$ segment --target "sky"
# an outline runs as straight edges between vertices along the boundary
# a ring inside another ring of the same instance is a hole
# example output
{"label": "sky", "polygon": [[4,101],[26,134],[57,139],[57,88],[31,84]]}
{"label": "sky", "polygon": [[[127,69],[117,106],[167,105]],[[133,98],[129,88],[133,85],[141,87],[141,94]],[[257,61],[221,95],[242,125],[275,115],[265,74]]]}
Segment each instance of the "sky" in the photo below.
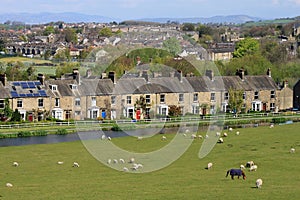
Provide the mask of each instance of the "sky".
{"label": "sky", "polygon": [[259,17],[265,19],[269,19],[291,17],[295,17],[300,15],[300,0],[218,0],[104,0],[24,0],[1,0],[1,5],[0,10],[1,14],[8,13],[14,13],[25,12],[29,13],[52,12],[56,13],[63,12],[74,12],[97,15],[125,20],[134,19],[168,17],[175,18],[198,17],[210,17],[218,15],[238,15],[243,14],[255,17]]}

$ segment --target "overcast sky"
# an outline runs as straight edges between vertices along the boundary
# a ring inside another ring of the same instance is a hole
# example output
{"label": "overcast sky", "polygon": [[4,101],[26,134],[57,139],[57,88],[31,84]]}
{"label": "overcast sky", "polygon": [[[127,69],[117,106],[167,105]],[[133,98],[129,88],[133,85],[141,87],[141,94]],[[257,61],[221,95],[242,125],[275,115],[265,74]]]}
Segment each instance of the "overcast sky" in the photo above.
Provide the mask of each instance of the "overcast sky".
{"label": "overcast sky", "polygon": [[209,17],[219,15],[230,15],[243,14],[255,17],[260,17],[265,19],[269,19],[285,17],[294,17],[300,15],[300,0],[218,0],[104,0],[24,0],[1,0],[0,13],[8,13],[27,12],[31,13],[48,12],[75,12],[87,14],[92,14],[121,19],[123,20],[128,19],[168,17],[174,17],[178,18],[189,17]]}

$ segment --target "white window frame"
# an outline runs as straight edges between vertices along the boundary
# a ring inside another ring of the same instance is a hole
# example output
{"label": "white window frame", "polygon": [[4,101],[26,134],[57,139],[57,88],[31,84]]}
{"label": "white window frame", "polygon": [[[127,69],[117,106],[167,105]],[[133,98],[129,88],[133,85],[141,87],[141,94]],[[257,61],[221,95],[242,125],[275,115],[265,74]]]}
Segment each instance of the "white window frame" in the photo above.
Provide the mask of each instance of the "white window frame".
{"label": "white window frame", "polygon": [[198,93],[194,93],[193,96],[193,102],[198,102],[199,98],[199,97]]}
{"label": "white window frame", "polygon": [[80,106],[81,104],[81,99],[79,98],[75,98],[75,106]]}
{"label": "white window frame", "polygon": [[126,96],[126,103],[130,105],[132,104],[132,97],[130,96]]}
{"label": "white window frame", "polygon": [[178,101],[180,102],[184,102],[184,94],[182,93],[180,93],[178,97]]}

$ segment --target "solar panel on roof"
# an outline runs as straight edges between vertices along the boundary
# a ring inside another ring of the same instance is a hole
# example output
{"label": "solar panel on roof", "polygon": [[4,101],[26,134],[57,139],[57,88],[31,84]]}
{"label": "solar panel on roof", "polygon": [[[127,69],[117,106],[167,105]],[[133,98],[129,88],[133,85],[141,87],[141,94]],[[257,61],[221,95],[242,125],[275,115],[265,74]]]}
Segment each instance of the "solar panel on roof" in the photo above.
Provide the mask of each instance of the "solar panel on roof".
{"label": "solar panel on roof", "polygon": [[25,95],[28,97],[33,97],[33,94],[31,93]]}
{"label": "solar panel on roof", "polygon": [[37,86],[33,83],[35,82],[28,82],[29,89],[30,88],[35,88]]}
{"label": "solar panel on roof", "polygon": [[41,95],[38,93],[33,93],[34,98],[35,97],[39,97]]}
{"label": "solar panel on roof", "polygon": [[16,91],[12,91],[10,92],[12,97],[15,98],[15,97],[19,97],[18,93]]}
{"label": "solar panel on roof", "polygon": [[28,89],[29,87],[27,83],[28,82],[22,82],[20,83],[22,88],[24,89]]}
{"label": "solar panel on roof", "polygon": [[38,81],[35,81],[34,84],[37,86],[42,84]]}
{"label": "solar panel on roof", "polygon": [[16,86],[20,86],[20,82],[13,82],[13,85]]}
{"label": "solar panel on roof", "polygon": [[46,91],[44,90],[40,90],[38,91],[41,96],[47,96]]}
{"label": "solar panel on roof", "polygon": [[19,94],[20,97],[26,97],[26,94]]}

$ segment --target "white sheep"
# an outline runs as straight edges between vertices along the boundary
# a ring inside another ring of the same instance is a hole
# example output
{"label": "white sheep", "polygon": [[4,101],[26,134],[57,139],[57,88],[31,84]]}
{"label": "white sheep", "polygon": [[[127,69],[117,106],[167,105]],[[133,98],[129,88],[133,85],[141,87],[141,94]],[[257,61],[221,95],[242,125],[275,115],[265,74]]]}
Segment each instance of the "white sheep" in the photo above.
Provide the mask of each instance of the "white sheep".
{"label": "white sheep", "polygon": [[12,187],[14,186],[10,183],[6,183],[6,187]]}
{"label": "white sheep", "polygon": [[219,138],[218,143],[224,143],[224,142],[223,138]]}
{"label": "white sheep", "polygon": [[104,135],[102,135],[101,138],[103,140],[107,137]]}
{"label": "white sheep", "polygon": [[118,160],[117,159],[113,159],[113,163],[118,164]]}
{"label": "white sheep", "polygon": [[108,159],[107,162],[107,164],[111,164],[112,160],[110,159]]}
{"label": "white sheep", "polygon": [[162,140],[166,140],[167,139],[166,136],[162,136]]}
{"label": "white sheep", "polygon": [[210,137],[206,134],[205,137],[207,139]]}
{"label": "white sheep", "polygon": [[197,138],[196,134],[192,134],[191,137],[191,139],[193,139]]}
{"label": "white sheep", "polygon": [[61,165],[65,162],[61,161],[58,161],[57,164],[59,165]]}
{"label": "white sheep", "polygon": [[141,136],[137,137],[137,140],[142,140],[143,138],[144,137]]}
{"label": "white sheep", "polygon": [[189,133],[190,132],[188,128],[187,130],[186,128],[185,133]]}
{"label": "white sheep", "polygon": [[221,135],[220,132],[216,132],[216,137],[219,137]]}
{"label": "white sheep", "polygon": [[128,172],[129,171],[127,167],[123,167],[123,171],[126,172]]}
{"label": "white sheep", "polygon": [[125,160],[121,158],[119,159],[120,163],[125,163]]}
{"label": "white sheep", "polygon": [[262,179],[257,179],[256,182],[256,186],[257,188],[261,188],[261,187],[263,183]]}
{"label": "white sheep", "polygon": [[272,124],[271,123],[270,128],[274,128],[274,124]]}
{"label": "white sheep", "polygon": [[246,167],[249,168],[254,165],[254,162],[253,161],[249,161],[246,163]]}
{"label": "white sheep", "polygon": [[227,137],[228,135],[225,131],[223,134],[223,137]]}
{"label": "white sheep", "polygon": [[254,165],[250,167],[249,171],[256,171],[257,169],[257,165]]}
{"label": "white sheep", "polygon": [[295,148],[291,148],[290,151],[290,153],[295,153]]}
{"label": "white sheep", "polygon": [[183,135],[184,137],[188,137],[187,136],[184,132]]}
{"label": "white sheep", "polygon": [[200,139],[203,139],[202,135],[198,135],[199,140]]}
{"label": "white sheep", "polygon": [[134,158],[130,158],[129,161],[129,163],[134,163],[135,161],[135,159]]}
{"label": "white sheep", "polygon": [[214,164],[210,162],[210,163],[207,164],[207,169],[211,169],[213,165]]}
{"label": "white sheep", "polygon": [[230,126],[229,131],[233,131],[233,127],[232,129]]}
{"label": "white sheep", "polygon": [[107,139],[111,141],[111,137],[108,136]]}
{"label": "white sheep", "polygon": [[79,167],[79,163],[77,162],[73,162],[73,167]]}
{"label": "white sheep", "polygon": [[240,169],[244,170],[245,168],[245,166],[244,165],[240,165]]}
{"label": "white sheep", "polygon": [[238,131],[237,130],[236,135],[239,135],[241,133]]}
{"label": "white sheep", "polygon": [[16,167],[20,166],[19,165],[19,163],[15,161],[15,163],[14,161],[12,165]]}

